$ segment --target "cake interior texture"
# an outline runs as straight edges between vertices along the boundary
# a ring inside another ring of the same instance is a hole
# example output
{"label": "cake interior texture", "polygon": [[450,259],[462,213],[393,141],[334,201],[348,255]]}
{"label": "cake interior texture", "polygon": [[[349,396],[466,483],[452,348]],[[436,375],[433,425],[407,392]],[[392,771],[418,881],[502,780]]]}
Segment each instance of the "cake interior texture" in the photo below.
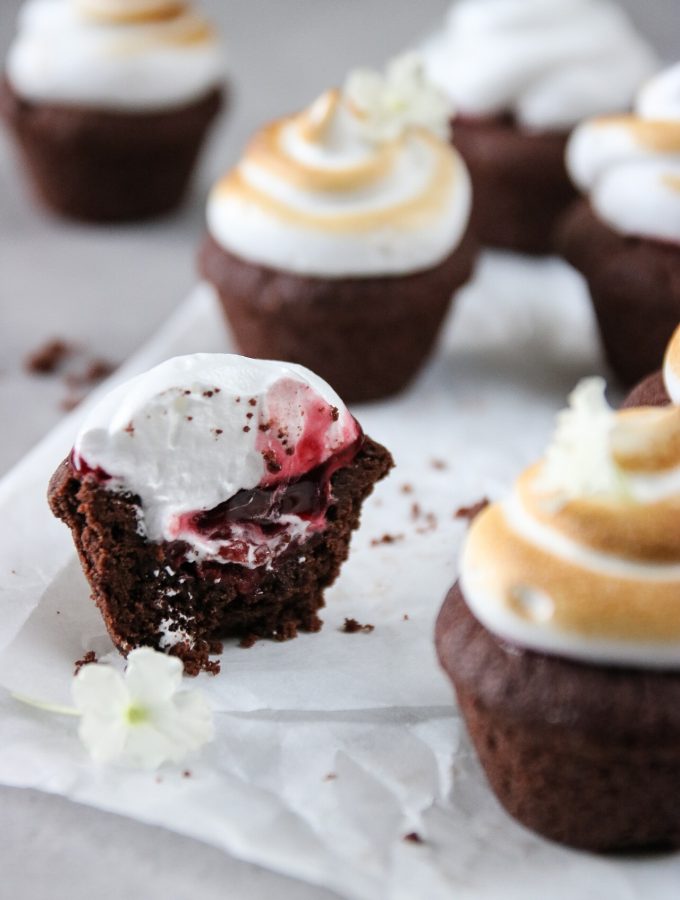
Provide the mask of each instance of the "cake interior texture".
{"label": "cake interior texture", "polygon": [[140,500],[136,495],[107,489],[104,473],[77,471],[69,457],[58,467],[49,486],[49,503],[55,515],[69,525],[91,592],[114,642],[123,654],[138,646],[151,646],[181,657],[188,675],[218,668],[209,656],[219,651],[221,638],[236,637],[247,647],[260,637],[284,641],[303,631],[319,631],[324,589],[333,583],[348,552],[351,534],[358,527],[362,503],[393,465],[389,451],[363,434],[351,453],[270,490],[243,491],[214,509],[194,516],[193,526],[204,533],[225,538],[234,523],[259,535],[264,543],[271,538],[281,539],[280,515],[287,513],[323,520],[323,526],[298,539],[293,536],[285,548],[254,566],[245,564],[248,547],[242,546],[244,564],[235,561],[240,551],[237,545],[229,560],[192,560],[183,540],[148,542],[139,526]]}

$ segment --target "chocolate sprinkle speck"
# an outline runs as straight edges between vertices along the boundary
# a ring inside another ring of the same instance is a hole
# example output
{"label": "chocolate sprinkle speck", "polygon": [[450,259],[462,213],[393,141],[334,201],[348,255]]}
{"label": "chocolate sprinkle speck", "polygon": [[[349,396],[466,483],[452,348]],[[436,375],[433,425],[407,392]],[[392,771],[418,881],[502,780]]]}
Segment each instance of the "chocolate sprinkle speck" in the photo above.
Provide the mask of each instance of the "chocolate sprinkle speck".
{"label": "chocolate sprinkle speck", "polygon": [[250,406],[253,407],[257,405],[257,401],[256,398],[252,398],[248,400]]}
{"label": "chocolate sprinkle speck", "polygon": [[251,431],[250,426],[247,425],[243,427],[243,432],[247,433]]}
{"label": "chocolate sprinkle speck", "polygon": [[267,470],[271,473],[276,473],[281,471],[282,465],[278,461],[274,453],[270,450],[265,450],[262,455],[266,465]]}
{"label": "chocolate sprinkle speck", "polygon": [[331,417],[332,421],[337,421],[339,418],[339,411],[337,407],[333,406],[331,409]]}
{"label": "chocolate sprinkle speck", "polygon": [[203,392],[203,396],[207,398],[211,398],[212,397],[214,392],[210,390],[207,390]]}
{"label": "chocolate sprinkle speck", "polygon": [[340,630],[344,633],[356,633],[360,632],[365,633],[369,633],[374,630],[375,626],[371,624],[362,624],[353,618],[345,618],[344,624]]}

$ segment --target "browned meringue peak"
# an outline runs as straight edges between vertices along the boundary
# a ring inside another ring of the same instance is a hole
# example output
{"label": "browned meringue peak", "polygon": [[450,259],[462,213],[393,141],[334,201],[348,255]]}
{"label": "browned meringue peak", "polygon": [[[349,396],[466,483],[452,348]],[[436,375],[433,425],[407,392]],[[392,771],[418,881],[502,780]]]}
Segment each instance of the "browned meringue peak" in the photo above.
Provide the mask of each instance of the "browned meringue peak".
{"label": "browned meringue peak", "polygon": [[164,21],[169,20],[188,11],[190,4],[184,0],[74,0],[77,9],[85,16],[96,21],[109,24],[132,24]]}
{"label": "browned meringue peak", "polygon": [[680,154],[680,121],[671,119],[646,119],[634,114],[620,115],[603,116],[592,120],[593,125],[599,128],[605,128],[618,127],[626,130],[639,145],[657,153]]}
{"label": "browned meringue peak", "polygon": [[555,437],[544,459],[523,472],[508,500],[490,507],[475,520],[467,538],[462,565],[463,587],[475,614],[491,629],[546,650],[566,647],[574,656],[586,655],[582,640],[665,642],[680,640],[680,407],[646,408],[614,412],[606,403],[600,380],[583,382],[570,398],[571,407],[559,415]]}

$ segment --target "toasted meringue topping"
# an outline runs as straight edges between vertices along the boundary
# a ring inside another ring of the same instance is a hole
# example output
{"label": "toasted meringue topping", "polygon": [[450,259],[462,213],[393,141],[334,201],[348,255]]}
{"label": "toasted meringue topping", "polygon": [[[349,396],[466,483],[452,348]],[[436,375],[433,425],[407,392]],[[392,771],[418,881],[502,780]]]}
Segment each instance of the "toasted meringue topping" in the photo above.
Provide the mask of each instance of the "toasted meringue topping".
{"label": "toasted meringue topping", "polygon": [[651,47],[637,34],[618,4],[604,0],[461,0],[453,4],[444,31],[429,41],[424,51],[428,75],[451,96],[459,114],[487,117],[511,112],[527,128],[568,130],[585,117],[628,109],[639,84],[657,69],[657,61]]}
{"label": "toasted meringue topping", "polygon": [[567,154],[567,164],[571,177],[579,188],[590,195],[591,204],[599,216],[616,230],[628,234],[675,242],[680,241],[680,65],[676,65],[649,81],[639,93],[633,114],[626,116],[610,116],[594,119],[579,126],[570,139]]}
{"label": "toasted meringue topping", "polygon": [[181,106],[203,96],[224,81],[223,51],[213,26],[190,3],[167,0],[29,0],[22,10],[18,34],[10,50],[7,67],[8,77],[18,94],[32,101],[86,106],[99,109],[156,110]]}
{"label": "toasted meringue topping", "polygon": [[[602,663],[680,668],[680,407],[609,411],[608,424],[603,408],[592,409],[597,435],[586,450],[597,457],[606,446],[613,478],[570,478],[560,487],[556,473],[567,473],[565,464],[550,472],[555,444],[544,459],[521,475],[509,500],[489,506],[473,523],[463,552],[461,580],[465,597],[478,619],[500,637],[536,650]],[[585,438],[587,431],[582,389],[572,397],[572,409],[562,416],[556,433],[557,455],[566,457],[571,445],[573,469],[583,469],[584,461],[575,441],[574,415]]]}
{"label": "toasted meringue topping", "polygon": [[665,357],[663,369],[663,373],[664,381],[667,392],[674,404],[680,404],[680,325],[676,330],[668,346]]}
{"label": "toasted meringue topping", "polygon": [[468,174],[460,158],[439,134],[449,106],[423,82],[411,56],[390,66],[387,77],[362,72],[351,75],[344,90],[327,91],[303,112],[264,127],[250,143],[240,163],[215,186],[209,202],[208,219],[212,236],[227,250],[255,262],[307,274],[333,276],[409,272],[438,264],[458,246],[467,225],[471,200]]}

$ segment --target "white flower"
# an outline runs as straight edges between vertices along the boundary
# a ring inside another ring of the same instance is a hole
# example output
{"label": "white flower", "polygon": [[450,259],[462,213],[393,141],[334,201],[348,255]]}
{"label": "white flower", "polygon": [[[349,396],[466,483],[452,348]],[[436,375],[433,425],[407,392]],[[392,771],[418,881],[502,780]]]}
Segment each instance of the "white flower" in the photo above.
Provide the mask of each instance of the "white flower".
{"label": "white flower", "polygon": [[385,75],[371,69],[357,69],[348,74],[343,93],[345,98],[357,117],[358,124],[365,137],[377,143],[386,142],[397,138],[408,128],[414,126],[424,127],[446,140],[451,111],[451,103],[444,94],[426,80],[420,57],[413,52],[399,57],[388,64]]}
{"label": "white flower", "polygon": [[203,695],[197,691],[181,691],[183,666],[180,660],[148,648],[140,648],[129,653],[127,669],[123,675],[106,664],[90,664],[83,667],[74,679],[72,693],[75,705],[80,715],[79,736],[93,759],[100,762],[120,761],[131,766],[153,769],[168,761],[177,762],[213,738],[214,732],[211,710]]}
{"label": "white flower", "polygon": [[605,394],[606,384],[602,378],[583,379],[570,395],[568,408],[558,414],[556,429],[545,456],[545,460],[536,487],[543,491],[556,494],[559,501],[563,503],[575,498],[593,496],[626,496],[625,476],[617,465],[612,452],[612,435],[617,421],[616,414],[607,402]]}

